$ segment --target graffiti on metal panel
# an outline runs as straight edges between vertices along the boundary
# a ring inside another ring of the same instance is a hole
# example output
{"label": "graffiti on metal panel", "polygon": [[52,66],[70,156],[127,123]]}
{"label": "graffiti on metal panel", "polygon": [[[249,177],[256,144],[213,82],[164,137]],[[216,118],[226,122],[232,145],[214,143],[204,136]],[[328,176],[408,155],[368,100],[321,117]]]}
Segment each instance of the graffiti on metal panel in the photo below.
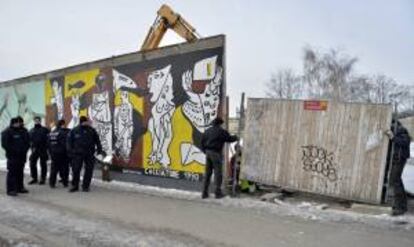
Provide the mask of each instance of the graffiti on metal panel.
{"label": "graffiti on metal panel", "polygon": [[337,181],[338,177],[336,167],[334,161],[334,156],[332,152],[329,152],[324,148],[313,145],[309,145],[305,146],[302,146],[302,151],[303,157],[302,155],[303,168],[305,171],[312,172],[319,174],[327,178],[332,182]]}

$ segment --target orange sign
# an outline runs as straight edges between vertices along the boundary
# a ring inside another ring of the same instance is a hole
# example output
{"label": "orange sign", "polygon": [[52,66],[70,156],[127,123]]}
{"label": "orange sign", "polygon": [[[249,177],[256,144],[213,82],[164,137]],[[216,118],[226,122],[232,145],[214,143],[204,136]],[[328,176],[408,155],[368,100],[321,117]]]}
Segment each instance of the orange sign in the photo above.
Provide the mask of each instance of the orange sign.
{"label": "orange sign", "polygon": [[319,111],[326,111],[327,109],[328,103],[327,101],[311,100],[309,101],[304,101],[304,110]]}

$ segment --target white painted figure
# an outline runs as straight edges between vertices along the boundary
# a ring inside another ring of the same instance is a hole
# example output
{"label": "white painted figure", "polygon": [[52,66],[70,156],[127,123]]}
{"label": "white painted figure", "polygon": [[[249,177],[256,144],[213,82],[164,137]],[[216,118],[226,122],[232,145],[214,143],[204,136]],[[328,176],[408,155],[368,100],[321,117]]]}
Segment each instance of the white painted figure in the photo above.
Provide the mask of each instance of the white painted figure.
{"label": "white painted figure", "polygon": [[151,134],[152,142],[152,150],[149,159],[151,164],[160,163],[164,168],[168,168],[170,161],[168,153],[168,148],[172,139],[172,131],[171,120],[175,107],[173,101],[173,80],[170,71],[171,65],[165,66],[165,68],[151,72],[148,77],[148,87],[151,95],[150,102],[152,103],[151,116],[149,120],[148,127]]}
{"label": "white painted figure", "polygon": [[137,87],[136,83],[129,77],[115,70],[112,71],[113,81],[113,88],[114,92],[118,91],[119,90],[123,87],[127,88],[131,88],[136,89]]}
{"label": "white painted figure", "polygon": [[205,154],[197,147],[191,143],[183,143],[180,145],[181,153],[181,161],[183,166],[189,165],[189,164],[193,162],[197,162],[201,164],[205,164],[206,158]]}
{"label": "white painted figure", "polygon": [[52,84],[53,93],[54,93],[53,97],[51,99],[51,104],[55,104],[56,105],[57,113],[57,118],[58,120],[63,119],[64,113],[64,108],[63,95],[62,88],[57,81],[53,81]]}
{"label": "white painted figure", "polygon": [[[222,81],[222,68],[216,65],[217,60],[217,56],[213,56],[202,60],[196,63],[194,67],[194,73],[190,69],[182,74],[182,85],[189,98],[183,105],[183,113],[202,134],[205,130],[218,115],[218,109],[220,102],[220,88]],[[192,86],[193,82],[202,82],[206,84],[206,86],[203,92],[199,93],[194,92]]]}
{"label": "white painted figure", "polygon": [[130,155],[132,147],[133,122],[133,107],[130,101],[128,92],[124,91],[120,91],[121,99],[121,104],[115,107],[114,112],[114,131],[116,139],[115,149],[118,154],[123,160],[128,162],[130,158]]}
{"label": "white painted figure", "polygon": [[88,114],[93,126],[98,133],[103,149],[106,153],[110,154],[112,150],[112,132],[111,115],[109,97],[109,91],[104,91],[99,93],[94,93],[92,96],[92,103],[88,109]]}
{"label": "white painted figure", "polygon": [[72,117],[67,127],[71,129],[75,127],[79,124],[80,112],[80,95],[78,94],[76,94],[72,96],[70,108],[71,108],[71,113]]}

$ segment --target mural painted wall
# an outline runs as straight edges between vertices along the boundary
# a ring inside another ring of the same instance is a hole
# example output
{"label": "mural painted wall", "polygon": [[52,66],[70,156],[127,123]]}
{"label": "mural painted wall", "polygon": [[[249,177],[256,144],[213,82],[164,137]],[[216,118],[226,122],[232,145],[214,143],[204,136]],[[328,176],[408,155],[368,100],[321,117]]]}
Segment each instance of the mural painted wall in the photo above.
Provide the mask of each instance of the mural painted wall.
{"label": "mural painted wall", "polygon": [[143,170],[147,174],[174,177],[185,177],[191,179],[199,179],[199,174],[204,172],[205,157],[200,148],[200,140],[202,134],[214,118],[223,114],[223,106],[225,94],[224,90],[223,47],[183,54],[107,68],[83,71],[49,79],[45,83],[46,121],[49,126],[53,126],[56,120],[63,118],[69,123],[69,128],[78,125],[80,115],[87,115],[92,120],[93,126],[97,129],[106,152],[114,155],[113,162],[117,165],[126,168]]}
{"label": "mural painted wall", "polygon": [[[2,131],[9,126],[10,119],[19,115],[23,117],[25,123],[25,127],[29,129],[33,127],[33,118],[36,116],[40,116],[43,120],[45,116],[44,89],[44,81],[35,81],[27,83],[4,87],[0,87],[0,131]],[[4,150],[0,147],[0,159],[4,159]]]}

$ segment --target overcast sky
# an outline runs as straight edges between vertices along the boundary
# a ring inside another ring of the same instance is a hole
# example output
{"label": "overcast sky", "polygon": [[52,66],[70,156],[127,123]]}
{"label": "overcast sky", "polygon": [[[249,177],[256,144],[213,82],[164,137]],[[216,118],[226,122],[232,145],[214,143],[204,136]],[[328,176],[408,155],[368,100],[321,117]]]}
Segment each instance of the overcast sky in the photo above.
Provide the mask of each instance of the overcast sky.
{"label": "overcast sky", "polygon": [[[203,37],[220,34],[225,34],[227,38],[227,87],[231,100],[232,112],[238,102],[240,93],[244,91],[251,97],[259,97],[265,95],[265,84],[272,72],[282,68],[293,68],[301,73],[303,46],[310,45],[321,49],[338,48],[360,59],[356,67],[359,73],[368,74],[383,73],[394,78],[401,83],[414,85],[414,1],[410,0],[352,0],[334,1],[330,0],[250,1],[211,0],[207,1],[183,0],[171,1],[139,0],[97,0],[93,1],[83,0],[60,1],[56,0],[0,0],[0,82],[11,79],[121,54],[138,50],[162,3],[167,3],[192,24]],[[183,42],[174,34],[169,32],[161,45]]]}

